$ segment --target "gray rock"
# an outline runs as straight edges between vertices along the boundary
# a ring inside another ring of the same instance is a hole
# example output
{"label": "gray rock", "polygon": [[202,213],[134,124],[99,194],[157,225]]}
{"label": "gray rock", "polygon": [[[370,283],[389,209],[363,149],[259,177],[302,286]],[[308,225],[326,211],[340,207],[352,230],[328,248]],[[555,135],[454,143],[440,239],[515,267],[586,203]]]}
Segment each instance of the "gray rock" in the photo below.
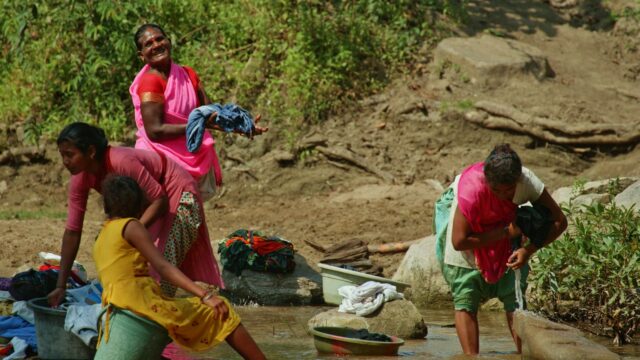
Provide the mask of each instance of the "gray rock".
{"label": "gray rock", "polygon": [[405,296],[420,306],[427,306],[436,303],[447,303],[451,302],[451,296],[449,287],[445,281],[435,254],[435,234],[424,238],[409,248],[392,279],[393,280],[410,284],[411,288],[405,290]]}
{"label": "gray rock", "polygon": [[[569,187],[563,187],[556,190],[552,193],[553,199],[559,204],[568,204],[572,199],[575,203],[576,199],[582,195],[593,194],[608,194],[610,186],[616,179],[603,179],[605,180],[589,181],[579,188]],[[617,179],[619,187],[623,191],[638,180],[638,178],[630,177],[621,177]],[[599,197],[587,197],[579,200],[581,204],[590,203],[590,201],[595,200],[605,203],[611,200],[604,197]]]}
{"label": "gray rock", "polygon": [[230,272],[223,270],[222,275],[226,288],[220,292],[236,304],[255,303],[262,305],[280,306],[321,304],[323,300],[321,275],[309,266],[305,259],[296,253],[295,257],[296,267],[293,273],[287,274],[277,274],[247,270],[243,271],[240,277]]}
{"label": "gray rock", "polygon": [[422,316],[413,303],[407,300],[395,300],[384,304],[379,310],[369,316],[363,317],[352,314],[338,312],[337,308],[319,314],[315,316],[308,321],[308,328],[311,329],[315,327],[325,326],[334,327],[346,327],[356,329],[366,329],[373,332],[396,336],[405,339],[422,339],[427,335],[428,331],[427,326],[424,322]]}
{"label": "gray rock", "polygon": [[615,197],[616,204],[617,204],[628,208],[635,204],[635,210],[640,212],[640,181],[638,181],[629,186]]}
{"label": "gray rock", "polygon": [[512,77],[522,75],[531,76],[536,79],[542,79],[552,74],[546,58],[540,50],[530,45],[513,40],[496,37],[488,35],[474,38],[447,38],[440,42],[436,48],[434,58],[436,66],[444,66],[444,64],[453,64],[452,69],[460,75],[479,85],[494,88],[506,82]]}
{"label": "gray rock", "polygon": [[593,194],[586,194],[578,196],[573,199],[573,204],[578,207],[584,205],[591,205],[595,203],[607,204],[610,203],[611,199],[612,198],[610,194],[597,194],[591,193]]}
{"label": "gray rock", "polygon": [[516,311],[514,317],[514,327],[515,331],[522,340],[522,359],[555,359],[559,360],[570,359],[600,360],[619,359],[620,357],[603,346],[595,343],[584,337],[580,331],[572,327],[556,323],[527,311]]}

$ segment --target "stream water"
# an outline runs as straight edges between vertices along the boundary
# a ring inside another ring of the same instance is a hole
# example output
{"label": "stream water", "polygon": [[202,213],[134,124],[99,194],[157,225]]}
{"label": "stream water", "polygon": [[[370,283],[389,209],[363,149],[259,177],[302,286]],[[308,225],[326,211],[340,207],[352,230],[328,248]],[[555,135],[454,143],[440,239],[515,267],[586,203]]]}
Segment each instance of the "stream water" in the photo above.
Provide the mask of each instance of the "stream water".
{"label": "stream water", "polygon": [[[343,356],[318,354],[314,346],[313,337],[307,333],[307,321],[316,314],[325,311],[329,307],[238,307],[237,309],[242,318],[243,322],[269,359],[281,360],[334,359],[387,359],[391,357]],[[453,314],[451,310],[422,310],[429,332],[425,340],[405,340],[405,344],[400,349],[398,359],[464,359],[471,358],[462,355],[453,324]],[[520,359],[519,355],[515,354],[515,346],[507,329],[504,313],[498,312],[479,312],[481,355],[472,359]],[[206,353],[190,354],[191,359],[242,359],[225,343]],[[606,346],[626,359],[640,359],[640,346],[634,344],[615,348],[611,343],[611,339],[591,337],[591,339]]]}

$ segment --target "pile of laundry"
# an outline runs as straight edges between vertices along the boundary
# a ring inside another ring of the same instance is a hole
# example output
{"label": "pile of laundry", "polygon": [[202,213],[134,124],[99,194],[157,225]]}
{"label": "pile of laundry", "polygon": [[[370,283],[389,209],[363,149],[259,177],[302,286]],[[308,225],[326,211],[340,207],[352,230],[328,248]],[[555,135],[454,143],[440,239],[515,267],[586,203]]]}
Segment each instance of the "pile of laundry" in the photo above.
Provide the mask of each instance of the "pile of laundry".
{"label": "pile of laundry", "polygon": [[[35,325],[36,317],[33,310],[28,304],[29,300],[46,297],[48,293],[55,289],[59,267],[59,256],[47,253],[40,253],[40,257],[44,260],[44,264],[37,269],[31,269],[19,273],[10,278],[0,278],[0,358],[7,359],[23,359],[36,354],[38,349]],[[101,309],[101,298],[102,288],[97,281],[87,281],[86,272],[80,263],[75,263],[67,285],[66,298],[61,308],[66,310],[64,329],[78,336],[87,346],[95,347],[98,333],[97,328],[98,319]]]}
{"label": "pile of laundry", "polygon": [[294,248],[292,243],[277,236],[267,236],[259,231],[241,229],[235,231],[220,242],[218,248],[222,264],[224,269],[233,273],[238,276],[246,269],[257,271],[277,273],[287,273],[291,272],[295,269],[294,252]]}

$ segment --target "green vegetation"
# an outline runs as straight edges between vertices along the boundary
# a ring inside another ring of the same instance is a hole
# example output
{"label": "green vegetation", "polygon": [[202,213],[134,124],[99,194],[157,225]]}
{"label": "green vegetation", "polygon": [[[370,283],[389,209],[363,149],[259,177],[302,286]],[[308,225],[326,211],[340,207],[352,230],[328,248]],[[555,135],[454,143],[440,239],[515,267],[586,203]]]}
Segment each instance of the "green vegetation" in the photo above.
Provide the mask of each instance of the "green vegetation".
{"label": "green vegetation", "polygon": [[265,117],[281,128],[289,128],[292,134],[303,124],[320,120],[350,101],[376,90],[386,83],[391,73],[399,69],[432,33],[431,25],[436,12],[461,19],[464,0],[376,0],[326,1],[238,0],[229,2],[197,0],[152,0],[145,2],[94,0],[82,1],[68,0],[36,1],[4,1],[0,15],[0,124],[30,123],[27,142],[36,142],[41,135],[54,134],[67,123],[80,120],[97,123],[115,140],[122,139],[132,128],[132,108],[128,92],[129,84],[142,65],[136,54],[133,35],[138,26],[147,22],[160,23],[173,41],[175,62],[192,65],[199,74],[211,99],[217,102],[233,101]]}
{"label": "green vegetation", "polygon": [[[571,321],[580,321],[590,325],[604,334],[615,337],[614,342],[621,344],[629,341],[640,329],[640,260],[640,215],[633,210],[618,206],[614,203],[606,204],[595,203],[577,208],[571,205],[563,209],[568,216],[570,225],[563,238],[556,241],[548,248],[537,253],[537,259],[532,265],[534,270],[531,277],[533,305],[541,309],[551,317]],[[619,191],[619,182],[613,180],[608,188],[612,196]]]}

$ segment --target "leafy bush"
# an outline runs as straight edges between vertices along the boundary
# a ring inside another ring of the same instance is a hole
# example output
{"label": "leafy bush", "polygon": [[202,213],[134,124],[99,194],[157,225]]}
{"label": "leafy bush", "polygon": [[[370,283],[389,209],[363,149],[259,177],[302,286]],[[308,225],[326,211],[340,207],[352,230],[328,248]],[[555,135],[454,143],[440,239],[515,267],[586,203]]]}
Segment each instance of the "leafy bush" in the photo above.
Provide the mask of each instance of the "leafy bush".
{"label": "leafy bush", "polygon": [[[612,203],[608,204],[595,203],[577,208],[570,205],[563,210],[568,214],[570,224],[565,236],[537,254],[537,259],[532,265],[534,270],[530,279],[532,286],[532,304],[538,307],[552,317],[567,320],[584,322],[597,332],[614,336],[617,344],[628,342],[638,332],[640,324],[640,261],[640,216],[632,208],[628,209]],[[617,191],[616,182],[612,182],[609,191]]]}
{"label": "leafy bush", "polygon": [[146,22],[158,23],[167,31],[174,45],[174,60],[193,66],[198,72],[211,99],[218,102],[234,101],[271,119],[272,123],[295,128],[302,124],[321,119],[350,100],[375,90],[386,82],[391,72],[397,70],[431,33],[429,27],[435,10],[453,16],[462,16],[462,2],[454,0],[377,0],[331,1],[303,0],[296,1],[268,0],[220,2],[200,0],[152,0],[144,2],[131,2],[119,0],[54,0],[48,1],[27,0],[3,2],[0,14],[0,77],[0,123],[11,124],[22,122],[29,118],[41,128],[33,133],[53,134],[68,122],[79,120],[93,121],[103,127],[111,138],[120,139],[133,127],[131,102],[128,92],[130,82],[141,67],[132,38],[137,27]]}

